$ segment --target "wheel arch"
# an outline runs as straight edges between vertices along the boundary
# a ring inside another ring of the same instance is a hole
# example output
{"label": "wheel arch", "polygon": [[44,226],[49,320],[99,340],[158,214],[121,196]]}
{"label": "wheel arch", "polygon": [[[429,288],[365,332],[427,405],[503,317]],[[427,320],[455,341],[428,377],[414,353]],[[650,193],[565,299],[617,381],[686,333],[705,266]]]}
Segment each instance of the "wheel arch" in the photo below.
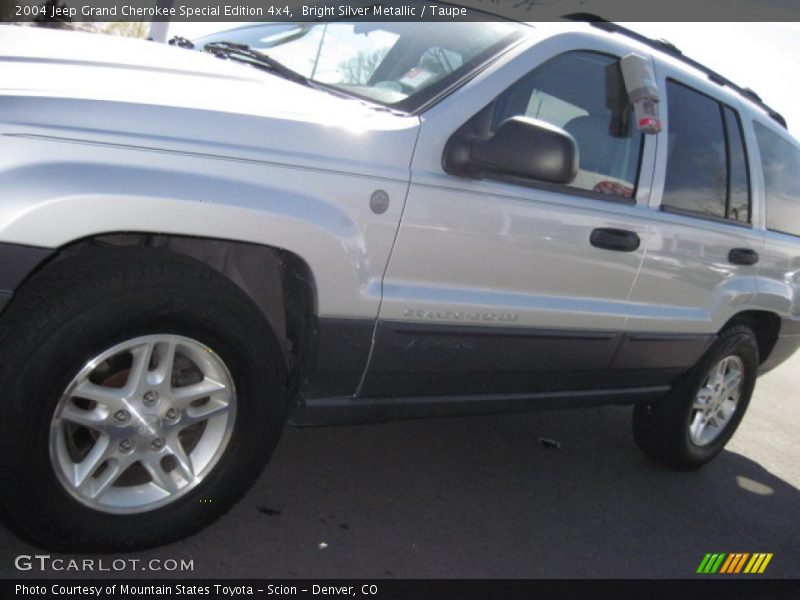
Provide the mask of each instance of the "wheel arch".
{"label": "wheel arch", "polygon": [[751,328],[755,334],[758,345],[759,353],[759,362],[762,364],[766,361],[774,348],[777,341],[781,325],[781,317],[774,312],[762,310],[747,310],[738,313],[728,320],[720,330],[721,331],[733,326],[740,325],[745,325]]}
{"label": "wheel arch", "polygon": [[307,261],[297,254],[280,247],[232,240],[139,232],[112,232],[82,238],[38,255],[38,263],[30,265],[31,270],[18,281],[17,289],[21,288],[37,273],[54,265],[63,258],[78,255],[89,248],[136,246],[143,248],[164,249],[189,257],[223,275],[246,294],[265,317],[278,341],[287,367],[292,374],[300,372],[306,363],[306,354],[311,351],[318,311],[317,288],[312,270]]}

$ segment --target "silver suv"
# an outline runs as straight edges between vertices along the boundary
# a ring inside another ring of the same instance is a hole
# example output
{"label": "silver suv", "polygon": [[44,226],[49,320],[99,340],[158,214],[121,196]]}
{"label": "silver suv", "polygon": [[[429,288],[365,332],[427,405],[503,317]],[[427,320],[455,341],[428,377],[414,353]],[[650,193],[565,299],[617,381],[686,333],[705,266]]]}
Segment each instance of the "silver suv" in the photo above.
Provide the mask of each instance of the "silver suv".
{"label": "silver suv", "polygon": [[779,116],[756,96],[665,46],[608,24],[363,23],[285,25],[248,43],[218,39],[199,52],[141,41],[0,26],[0,390],[2,514],[9,526],[32,543],[59,550],[120,550],[161,544],[192,533],[226,511],[248,489],[273,451],[285,422],[308,425],[614,403],[633,404],[634,439],[648,456],[674,469],[698,468],[720,452],[745,414],[757,377],[788,358],[800,344],[800,148]]}

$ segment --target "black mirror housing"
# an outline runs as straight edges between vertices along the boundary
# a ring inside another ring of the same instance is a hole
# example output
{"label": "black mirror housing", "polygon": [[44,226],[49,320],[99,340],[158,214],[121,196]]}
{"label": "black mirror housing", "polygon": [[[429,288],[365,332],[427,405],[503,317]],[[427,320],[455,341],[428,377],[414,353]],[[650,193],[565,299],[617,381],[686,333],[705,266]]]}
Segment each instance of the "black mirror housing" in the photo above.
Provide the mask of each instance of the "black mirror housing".
{"label": "black mirror housing", "polygon": [[576,142],[566,131],[540,120],[517,116],[503,122],[492,137],[485,141],[474,140],[468,147],[464,144],[448,144],[444,164],[448,172],[478,176],[506,175],[559,184],[570,184],[577,175],[579,156]]}

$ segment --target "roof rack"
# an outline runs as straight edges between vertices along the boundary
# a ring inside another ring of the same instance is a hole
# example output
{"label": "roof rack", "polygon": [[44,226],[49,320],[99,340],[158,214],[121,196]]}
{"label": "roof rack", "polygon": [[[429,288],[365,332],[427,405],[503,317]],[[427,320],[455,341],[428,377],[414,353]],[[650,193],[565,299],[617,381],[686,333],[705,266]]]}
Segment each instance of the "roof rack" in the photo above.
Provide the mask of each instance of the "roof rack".
{"label": "roof rack", "polygon": [[664,40],[655,40],[612,22],[607,21],[596,15],[585,13],[573,13],[563,16],[566,20],[587,22],[592,26],[610,33],[618,33],[650,47],[665,53],[702,72],[712,81],[722,86],[728,87],[766,111],[769,116],[783,127],[788,130],[786,121],[782,115],[770,107],[751,89],[741,87],[721,75],[698,62],[686,56],[672,44]]}

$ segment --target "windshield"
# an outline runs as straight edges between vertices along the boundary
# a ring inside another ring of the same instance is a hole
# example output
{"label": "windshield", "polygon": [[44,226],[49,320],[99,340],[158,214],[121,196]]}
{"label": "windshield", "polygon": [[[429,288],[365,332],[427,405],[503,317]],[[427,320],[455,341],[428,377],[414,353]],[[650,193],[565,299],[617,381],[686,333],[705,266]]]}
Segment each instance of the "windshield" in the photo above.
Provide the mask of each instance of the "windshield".
{"label": "windshield", "polygon": [[207,43],[224,40],[248,45],[253,49],[267,54],[287,67],[313,81],[401,110],[411,111],[509,46],[523,35],[525,26],[514,23],[398,23],[334,22],[330,23],[274,23],[254,25],[222,32],[195,40],[196,47],[201,48]]}

